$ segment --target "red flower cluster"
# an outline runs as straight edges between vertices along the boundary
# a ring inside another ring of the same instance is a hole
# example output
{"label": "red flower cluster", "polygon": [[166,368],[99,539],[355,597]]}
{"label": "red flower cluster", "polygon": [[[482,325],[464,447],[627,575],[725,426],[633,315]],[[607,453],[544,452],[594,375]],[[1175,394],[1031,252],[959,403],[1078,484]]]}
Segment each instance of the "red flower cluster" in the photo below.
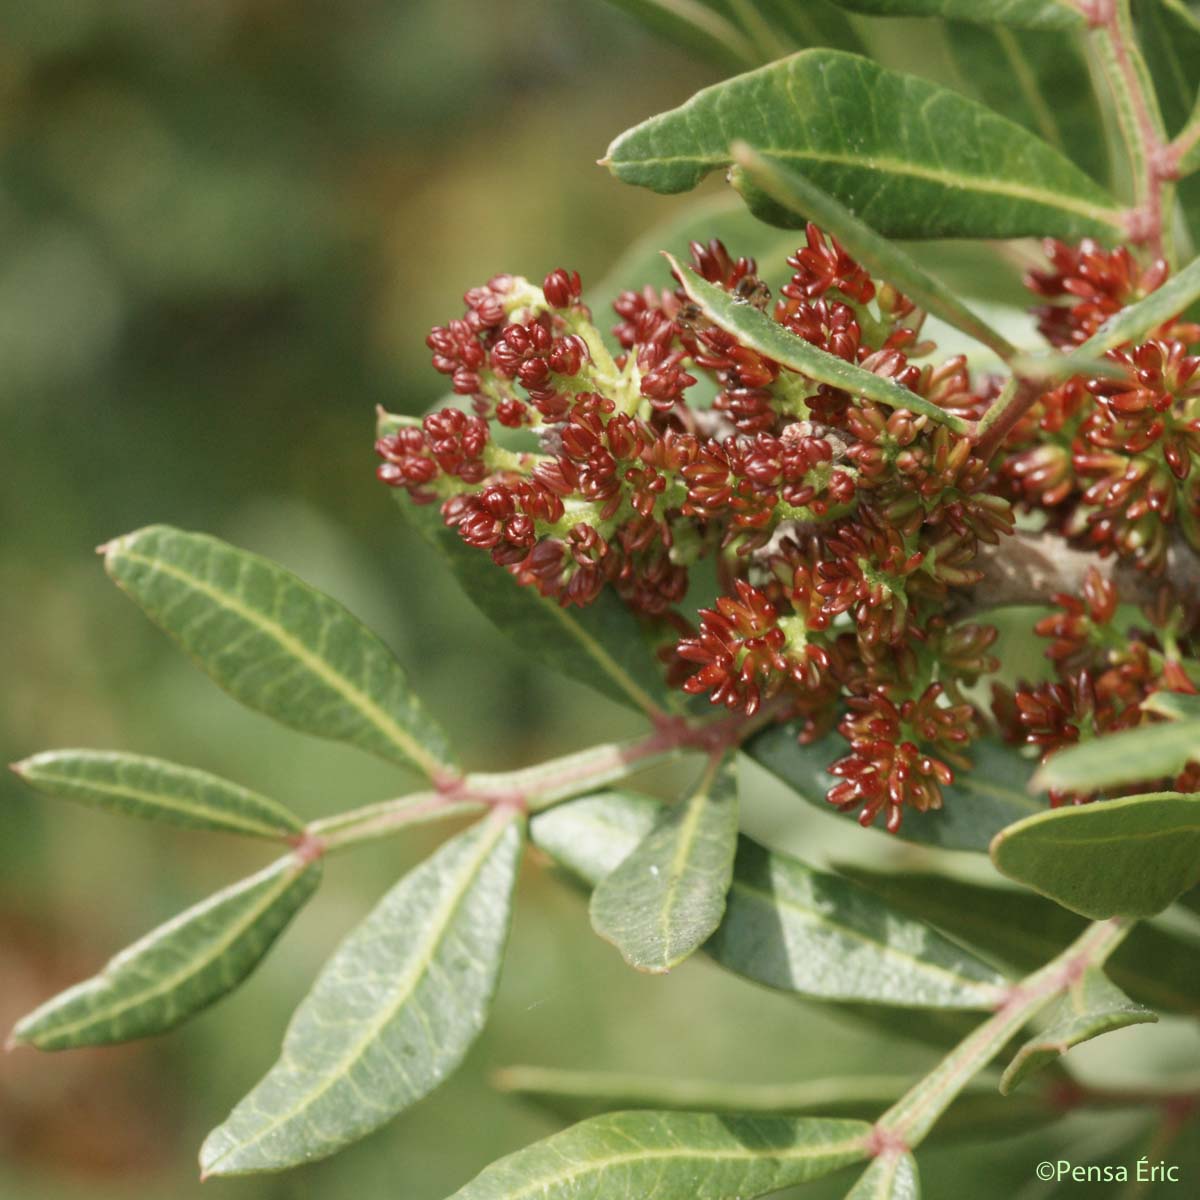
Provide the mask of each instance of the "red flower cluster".
{"label": "red flower cluster", "polygon": [[[1046,514],[1050,527],[1105,556],[1116,553],[1153,574],[1162,574],[1176,525],[1194,549],[1200,550],[1200,356],[1192,352],[1200,338],[1200,326],[1172,318],[1142,343],[1121,345],[1104,354],[1114,374],[1092,378],[1076,376],[1045,393],[1009,436],[1000,470],[1011,498]],[[1107,253],[1088,240],[1075,250],[1053,241],[1045,247],[1055,270],[1030,273],[1026,282],[1039,296],[1066,301],[1036,308],[1041,332],[1057,347],[1072,348],[1089,340],[1106,320],[1163,284],[1168,271],[1161,260],[1140,272],[1127,248]]]}
{"label": "red flower cluster", "polygon": [[[1033,686],[1020,683],[1013,693],[995,687],[994,712],[1011,740],[1037,746],[1044,761],[1063,748],[1084,740],[1159,720],[1140,705],[1156,691],[1197,691],[1180,662],[1200,648],[1190,638],[1196,622],[1163,586],[1156,604],[1145,609],[1146,629],[1123,630],[1117,626],[1117,594],[1115,586],[1093,566],[1085,576],[1082,596],[1054,595],[1057,611],[1036,623],[1035,633],[1052,640],[1046,654],[1054,664],[1058,680]],[[1194,790],[1200,785],[1200,772],[1192,765],[1175,779],[1147,780],[1128,789],[1129,794],[1161,789]],[[1096,795],[1051,791],[1051,805],[1088,803]]]}
{"label": "red flower cluster", "polygon": [[[851,750],[832,766],[831,804],[896,830],[906,808],[936,809],[985,719],[962,690],[995,669],[993,628],[948,619],[955,592],[979,582],[978,553],[1012,532],[1011,500],[1046,511],[1052,524],[1100,550],[1131,554],[1152,570],[1162,567],[1172,520],[1200,513],[1199,361],[1186,351],[1197,330],[1169,321],[1145,343],[1109,352],[1117,377],[1071,380],[1041,397],[991,463],[928,406],[971,422],[996,394],[994,381],[973,384],[963,357],[930,361],[935,346],[920,335],[924,314],[893,288],[876,280],[835,241],[810,224],[776,298],[750,259],[732,257],[719,242],[691,246],[695,272],[809,344],[909,390],[918,409],[893,408],[811,378],[766,357],[680,289],[629,291],[617,298],[614,355],[582,303],[579,275],[556,269],[539,286],[505,275],[466,293],[464,315],[428,335],[434,364],[465,402],[417,421],[399,420],[377,444],[380,479],[422,503],[439,502],[444,523],[520,581],[565,605],[588,605],[607,586],[673,640],[663,653],[668,678],[687,692],[747,714],[802,720],[806,739],[837,727]],[[1084,602],[1068,601],[1049,634],[1064,677],[1060,684],[1020,689],[997,708],[1009,731],[1049,753],[1074,738],[1141,718],[1137,703],[1166,677],[1162,646],[1150,636],[1115,658],[1102,596],[1094,583]],[[1080,344],[1109,316],[1163,281],[1161,265],[1140,272],[1130,254],[1050,246],[1054,272],[1030,277],[1036,291],[1054,302],[1039,310],[1042,328],[1057,346]],[[680,608],[701,558],[714,560],[719,593],[691,617]],[[702,376],[714,387],[707,404],[692,390]]]}

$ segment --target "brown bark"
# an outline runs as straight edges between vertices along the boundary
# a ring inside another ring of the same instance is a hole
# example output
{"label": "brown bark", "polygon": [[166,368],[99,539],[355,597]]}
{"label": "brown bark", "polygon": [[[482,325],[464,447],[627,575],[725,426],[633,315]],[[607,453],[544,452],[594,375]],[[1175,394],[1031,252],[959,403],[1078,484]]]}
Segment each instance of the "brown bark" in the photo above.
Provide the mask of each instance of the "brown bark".
{"label": "brown bark", "polygon": [[1073,548],[1060,534],[1021,532],[995,546],[984,546],[976,563],[986,575],[970,592],[967,607],[977,610],[1009,605],[1047,604],[1052,593],[1080,594],[1087,567],[1094,566],[1116,583],[1121,601],[1139,604],[1152,602],[1164,580],[1171,584],[1177,596],[1191,607],[1200,604],[1200,560],[1185,544],[1177,542],[1169,552],[1167,569],[1162,577],[1154,577],[1114,557],[1101,559],[1094,553]]}

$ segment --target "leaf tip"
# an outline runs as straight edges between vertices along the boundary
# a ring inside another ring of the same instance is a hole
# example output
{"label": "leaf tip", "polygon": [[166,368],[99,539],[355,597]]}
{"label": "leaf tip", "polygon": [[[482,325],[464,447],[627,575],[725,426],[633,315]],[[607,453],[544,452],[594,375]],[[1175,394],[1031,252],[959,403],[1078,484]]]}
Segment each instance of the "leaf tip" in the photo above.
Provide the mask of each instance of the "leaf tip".
{"label": "leaf tip", "polygon": [[225,1149],[215,1147],[211,1144],[214,1136],[210,1133],[201,1146],[198,1157],[199,1175],[200,1182],[205,1182],[213,1177],[227,1173],[219,1167],[220,1161],[225,1155]]}
{"label": "leaf tip", "polygon": [[9,770],[25,781],[29,769],[29,765],[31,760],[27,758],[13,762],[8,764]]}
{"label": "leaf tip", "polygon": [[125,534],[113,538],[97,546],[96,553],[107,561],[111,559],[113,555],[120,552],[135,535],[131,534]]}

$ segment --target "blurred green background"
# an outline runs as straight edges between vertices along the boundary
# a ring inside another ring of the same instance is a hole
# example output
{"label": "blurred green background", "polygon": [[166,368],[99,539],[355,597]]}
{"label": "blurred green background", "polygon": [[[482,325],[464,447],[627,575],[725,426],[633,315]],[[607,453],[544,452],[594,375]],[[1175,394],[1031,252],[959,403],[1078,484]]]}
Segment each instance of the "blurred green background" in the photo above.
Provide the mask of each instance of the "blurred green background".
{"label": "blurred green background", "polygon": [[[359,0],[4,0],[0,7],[0,418],[3,422],[0,747],[8,759],[67,744],[118,748],[170,757],[236,778],[315,816],[406,790],[410,781],[349,751],[284,732],[227,700],[108,586],[92,549],[108,537],[157,520],[208,531],[274,557],[347,603],[389,640],[473,767],[501,769],[637,730],[635,719],[584,689],[523,664],[402,526],[388,494],[373,480],[373,406],[419,413],[442,392],[422,342],[429,326],[459,312],[461,291],[503,269],[539,276],[564,264],[595,282],[619,252],[675,203],[619,186],[594,164],[613,134],[714,78],[597,1]],[[203,1194],[236,1197],[384,1197],[441,1200],[492,1158],[556,1129],[556,1118],[491,1091],[488,1073],[512,1061],[772,1081],[851,1069],[916,1072],[931,1054],[913,1043],[884,1044],[845,1022],[692,962],[668,979],[638,978],[590,934],[581,899],[534,860],[524,873],[512,946],[491,1028],[455,1081],[373,1137],[335,1159],[279,1178],[209,1183]],[[47,1057],[24,1049],[0,1063],[0,1196],[26,1199],[199,1196],[193,1157],[202,1137],[273,1061],[287,1016],[335,941],[437,836],[425,831],[331,863],[323,890],[258,973],[234,996],[177,1033],[145,1044]],[[252,846],[129,823],[31,797],[6,777],[0,798],[0,1026],[84,975],[147,928],[264,861]],[[822,846],[841,831],[753,775],[750,828],[779,844]],[[981,1195],[1015,1196],[1039,1156],[1000,1145],[968,1151]],[[963,1170],[964,1151],[930,1153],[923,1168],[932,1188]]]}

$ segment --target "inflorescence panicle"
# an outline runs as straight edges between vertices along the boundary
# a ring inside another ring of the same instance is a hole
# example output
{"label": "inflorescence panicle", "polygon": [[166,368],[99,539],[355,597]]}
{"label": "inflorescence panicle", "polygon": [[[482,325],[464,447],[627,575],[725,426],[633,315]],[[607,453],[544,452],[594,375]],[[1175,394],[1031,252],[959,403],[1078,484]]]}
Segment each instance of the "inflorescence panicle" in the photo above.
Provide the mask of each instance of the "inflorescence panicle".
{"label": "inflorescence panicle", "polygon": [[[438,503],[445,524],[519,582],[564,605],[586,606],[610,586],[656,635],[667,680],[685,692],[750,716],[762,711],[799,724],[803,741],[838,729],[850,751],[831,765],[830,803],[895,832],[906,809],[937,809],[957,770],[970,768],[970,743],[990,727],[1047,755],[1074,741],[1154,719],[1138,706],[1154,689],[1192,690],[1184,665],[1196,619],[1162,582],[1161,602],[1129,637],[1117,627],[1116,593],[1099,572],[1090,572],[1081,598],[1057,595],[1055,613],[1037,623],[1059,677],[1052,683],[995,688],[990,712],[971,698],[970,688],[997,669],[995,628],[954,615],[980,577],[979,554],[1013,535],[1016,510],[1102,556],[1117,555],[1160,577],[1174,539],[1200,544],[1200,327],[1176,318],[1151,331],[1144,342],[1108,350],[1113,376],[1075,376],[1045,389],[989,462],[979,457],[972,439],[921,413],[886,406],[784,368],[713,322],[680,288],[627,290],[615,301],[614,356],[584,305],[579,275],[559,268],[537,285],[504,274],[465,294],[465,314],[428,335],[433,364],[463,401],[380,437],[378,478],[422,504]],[[751,258],[734,258],[719,241],[692,245],[692,266],[706,280],[823,351],[891,380],[956,417],[976,422],[1001,391],[1000,378],[971,375],[962,355],[940,361],[922,330],[924,314],[895,288],[870,276],[835,239],[809,224],[804,244],[786,261],[792,275],[774,297]],[[1029,273],[1041,333],[1058,349],[1080,346],[1108,319],[1164,283],[1165,263],[1140,264],[1131,251],[1050,242],[1048,270]],[[702,559],[715,563],[717,595],[697,603],[691,576]]]}

